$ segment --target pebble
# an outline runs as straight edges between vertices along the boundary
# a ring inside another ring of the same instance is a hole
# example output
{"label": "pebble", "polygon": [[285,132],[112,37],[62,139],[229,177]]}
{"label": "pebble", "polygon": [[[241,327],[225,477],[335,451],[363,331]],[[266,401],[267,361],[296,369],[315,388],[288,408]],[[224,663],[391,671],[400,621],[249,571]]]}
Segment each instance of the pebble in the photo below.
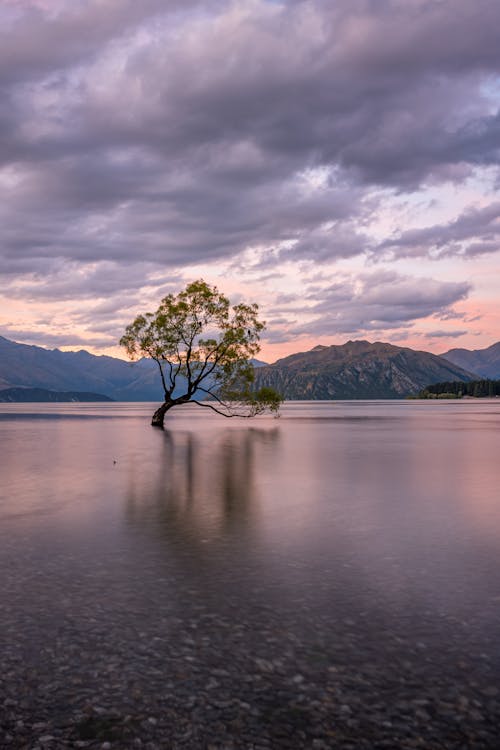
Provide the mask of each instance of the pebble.
{"label": "pebble", "polygon": [[[67,575],[57,568],[45,579],[33,566],[35,609],[14,575],[0,609],[2,676],[0,683],[0,749],[14,750],[236,750],[499,750],[497,728],[500,724],[500,672],[493,635],[490,642],[469,613],[466,632],[456,621],[424,616],[414,624],[403,607],[389,616],[375,607],[369,614],[346,616],[357,606],[355,601],[329,603],[328,596],[321,611],[287,590],[288,600],[263,593],[260,587],[246,597],[240,596],[238,580],[227,580],[222,599],[207,575],[203,593],[194,585],[201,573],[197,570],[169,575],[169,555],[165,554],[165,578],[161,583],[120,559],[124,571],[122,588],[108,587],[105,569],[86,581],[84,569],[77,578],[69,565]],[[481,658],[489,647],[489,660]]]}

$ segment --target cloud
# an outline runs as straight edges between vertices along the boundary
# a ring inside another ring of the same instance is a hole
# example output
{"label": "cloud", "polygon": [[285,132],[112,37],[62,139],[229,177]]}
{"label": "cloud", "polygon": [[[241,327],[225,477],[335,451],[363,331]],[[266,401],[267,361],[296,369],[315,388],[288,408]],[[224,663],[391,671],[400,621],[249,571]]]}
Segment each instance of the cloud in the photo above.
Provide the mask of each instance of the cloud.
{"label": "cloud", "polygon": [[374,253],[386,258],[417,257],[428,257],[434,259],[453,257],[473,258],[479,255],[496,252],[500,249],[500,202],[494,202],[484,207],[468,209],[453,221],[424,228],[408,230],[379,244]]}
{"label": "cloud", "polygon": [[280,263],[292,260],[311,260],[320,264],[342,258],[348,258],[363,254],[370,245],[369,239],[363,234],[358,231],[352,221],[339,221],[331,223],[328,227],[317,227],[311,230],[302,232],[297,241],[289,248],[280,250],[275,259],[276,263]]}
{"label": "cloud", "polygon": [[436,331],[427,332],[423,335],[427,338],[433,339],[438,338],[456,338],[461,337],[467,334],[469,332],[466,330],[453,330],[449,331],[445,330],[434,330]]}
{"label": "cloud", "polygon": [[18,328],[3,324],[0,328],[0,335],[12,341],[45,347],[53,347],[70,346],[75,348],[79,346],[86,347],[90,346],[95,348],[108,347],[116,342],[110,340],[109,336],[101,337],[82,337],[76,334],[71,330],[61,333],[57,333],[46,330],[38,330]]}
{"label": "cloud", "polygon": [[27,275],[20,280],[13,280],[3,288],[4,294],[32,301],[51,301],[55,299],[69,301],[102,299],[107,301],[102,307],[94,306],[96,313],[103,310],[107,313],[113,310],[114,303],[110,301],[116,294],[121,301],[126,292],[129,305],[139,300],[139,291],[147,287],[156,289],[181,285],[179,278],[168,274],[157,275],[157,269],[149,264],[137,263],[124,266],[108,261],[84,265],[73,262],[54,265],[48,273],[41,277],[36,274]]}
{"label": "cloud", "polygon": [[104,47],[128,33],[135,33],[142,24],[158,14],[183,8],[192,9],[201,4],[190,0],[141,0],[140,4],[132,0],[73,0],[69,2],[36,3],[26,0],[16,5],[0,8],[0,18],[2,25],[0,35],[0,83],[31,81],[62,70],[71,69],[90,61],[101,53]]}
{"label": "cloud", "polygon": [[[371,227],[387,196],[454,181],[456,185],[486,169],[498,167],[500,123],[498,97],[500,4],[495,0],[443,0],[431,3],[422,0],[334,3],[329,0],[295,0],[285,3],[219,0],[57,0],[4,4],[0,9],[0,190],[0,259],[5,291],[15,293],[20,299],[118,297],[127,289],[132,295],[160,277],[181,279],[195,267],[227,263],[243,277],[284,265],[300,270],[302,263],[326,265],[366,256],[381,258],[388,264],[406,258],[476,257],[498,249],[498,204],[471,209],[455,221],[374,239]],[[387,299],[371,303],[354,293],[351,312],[342,313],[339,326],[368,324],[436,309],[443,287],[433,297],[397,307],[390,284],[383,286]],[[365,281],[367,295],[376,293]]]}
{"label": "cloud", "polygon": [[304,297],[297,297],[293,300],[279,300],[274,312],[276,316],[295,315],[301,311],[308,316],[308,321],[289,326],[288,330],[293,335],[311,335],[366,334],[372,331],[387,331],[401,328],[430,316],[440,315],[449,311],[452,305],[465,299],[471,291],[470,284],[463,282],[445,282],[427,278],[414,278],[387,271],[380,271],[358,276],[347,276],[327,288],[311,287]]}

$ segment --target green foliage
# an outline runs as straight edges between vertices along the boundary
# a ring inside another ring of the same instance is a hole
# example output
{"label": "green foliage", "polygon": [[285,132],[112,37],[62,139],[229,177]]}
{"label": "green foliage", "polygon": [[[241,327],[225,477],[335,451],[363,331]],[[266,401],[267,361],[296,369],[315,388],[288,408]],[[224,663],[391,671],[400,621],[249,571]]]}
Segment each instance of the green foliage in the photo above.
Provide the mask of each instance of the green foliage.
{"label": "green foliage", "polygon": [[150,357],[158,364],[167,408],[190,401],[228,416],[252,416],[267,411],[276,414],[283,399],[273,389],[265,388],[253,393],[254,370],[250,361],[260,350],[259,339],[265,325],[258,319],[258,308],[256,304],[247,305],[242,303],[231,306],[228,298],[202,280],[196,280],[177,295],[169,294],[161,302],[157,312],[140,315],[128,326],[120,342],[131,358]]}
{"label": "green foliage", "polygon": [[276,392],[272,387],[261,387],[254,395],[255,400],[273,413],[277,414],[282,403],[283,399],[281,395]]}
{"label": "green foliage", "polygon": [[429,385],[418,394],[417,398],[424,399],[451,399],[462,398],[463,396],[482,397],[493,397],[500,396],[500,380],[483,380],[464,382],[463,381],[438,383]]}

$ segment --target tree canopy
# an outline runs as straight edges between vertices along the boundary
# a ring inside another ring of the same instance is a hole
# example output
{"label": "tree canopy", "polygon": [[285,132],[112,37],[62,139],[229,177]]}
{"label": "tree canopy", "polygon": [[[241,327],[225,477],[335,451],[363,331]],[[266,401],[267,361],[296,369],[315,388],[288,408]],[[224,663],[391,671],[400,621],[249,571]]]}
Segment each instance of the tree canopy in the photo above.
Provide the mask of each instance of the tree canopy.
{"label": "tree canopy", "polygon": [[174,406],[190,402],[212,410],[226,417],[250,417],[268,411],[276,415],[283,400],[271,387],[253,391],[254,369],[251,360],[260,350],[259,340],[265,324],[258,319],[258,305],[241,303],[231,306],[229,299],[212,286],[201,279],[191,283],[177,295],[170,294],[163,298],[156,312],[139,315],[127,328],[120,342],[131,358],[148,357],[157,363],[164,393],[164,404],[154,413],[152,425],[163,426],[165,413]]}

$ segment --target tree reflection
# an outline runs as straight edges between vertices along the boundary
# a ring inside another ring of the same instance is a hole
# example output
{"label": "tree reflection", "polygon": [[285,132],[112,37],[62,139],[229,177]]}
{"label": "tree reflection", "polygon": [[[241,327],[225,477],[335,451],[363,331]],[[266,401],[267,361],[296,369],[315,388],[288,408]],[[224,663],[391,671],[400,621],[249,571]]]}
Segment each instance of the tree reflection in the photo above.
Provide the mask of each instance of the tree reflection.
{"label": "tree reflection", "polygon": [[200,434],[190,431],[166,431],[158,435],[158,453],[147,467],[131,464],[127,488],[126,517],[129,522],[149,529],[168,544],[171,549],[188,548],[190,554],[202,559],[215,547],[233,541],[240,543],[255,531],[258,521],[258,479],[255,468],[263,461],[271,461],[279,441],[279,427],[270,429],[248,428],[222,430],[216,433]]}

